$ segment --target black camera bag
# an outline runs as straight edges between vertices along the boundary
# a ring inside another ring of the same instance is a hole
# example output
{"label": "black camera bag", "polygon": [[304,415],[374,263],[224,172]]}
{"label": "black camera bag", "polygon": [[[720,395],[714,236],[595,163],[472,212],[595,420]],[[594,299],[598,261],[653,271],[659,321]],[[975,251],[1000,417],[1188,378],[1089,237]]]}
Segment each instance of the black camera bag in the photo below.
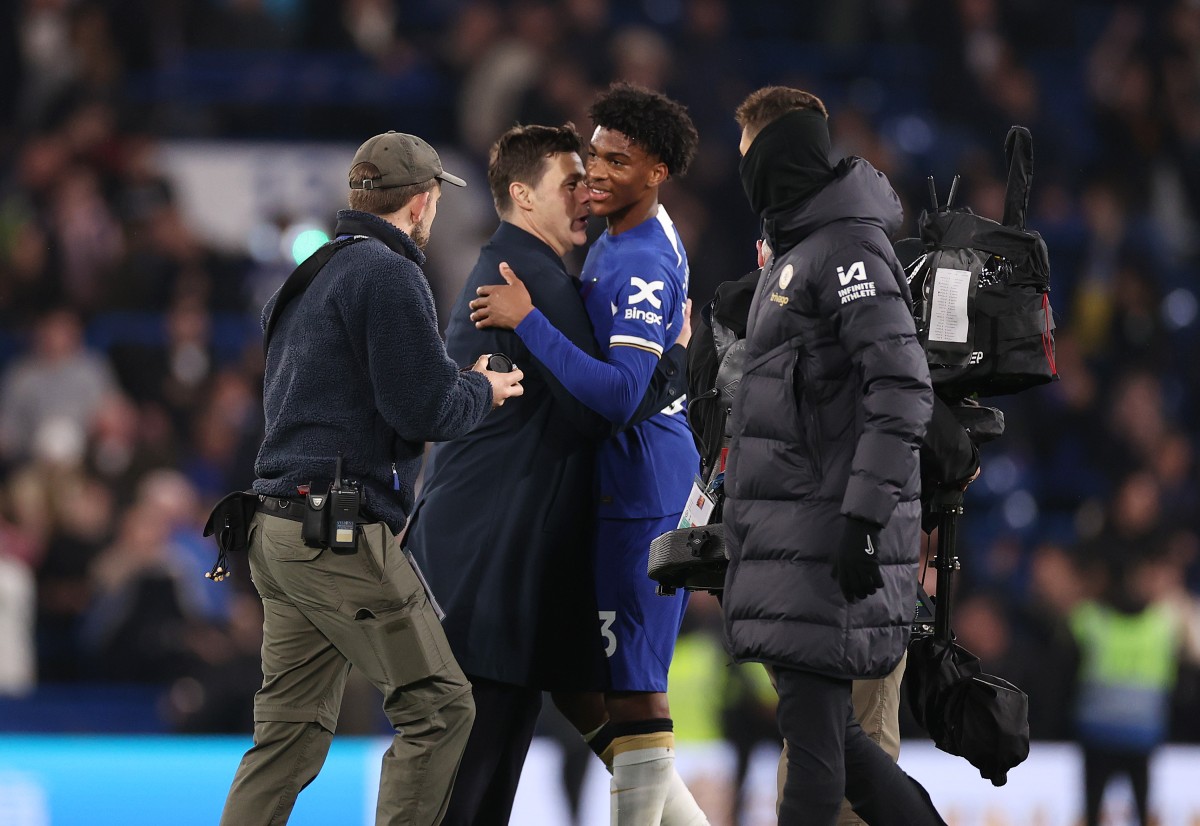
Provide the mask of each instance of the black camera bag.
{"label": "black camera bag", "polygon": [[[974,395],[987,396],[1010,394],[1057,379],[1053,333],[1055,326],[1049,299],[1049,259],[1046,245],[1040,234],[1025,227],[1033,160],[1031,135],[1024,127],[1011,127],[1004,146],[1009,175],[1002,223],[975,214],[968,208],[951,209],[954,187],[945,207],[939,208],[934,194],[933,211],[923,211],[918,221],[919,243],[901,241],[896,247],[908,274],[918,331],[928,359],[933,385],[944,399],[955,400]],[[939,288],[938,278],[956,279],[960,293],[965,293],[965,320],[962,303],[955,307]],[[944,327],[938,324],[953,316],[961,322],[947,340]]]}

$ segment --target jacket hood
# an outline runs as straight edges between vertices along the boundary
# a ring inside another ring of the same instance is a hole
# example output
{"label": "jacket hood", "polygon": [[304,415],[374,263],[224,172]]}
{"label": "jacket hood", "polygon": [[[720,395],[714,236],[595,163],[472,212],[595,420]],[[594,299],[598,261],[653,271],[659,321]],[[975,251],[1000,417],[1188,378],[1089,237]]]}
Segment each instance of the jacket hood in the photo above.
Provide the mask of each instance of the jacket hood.
{"label": "jacket hood", "polygon": [[833,180],[793,212],[764,221],[764,228],[775,255],[779,256],[822,227],[836,222],[850,219],[878,226],[890,237],[900,228],[903,218],[903,210],[899,198],[884,175],[863,158],[851,157],[843,160],[835,167]]}

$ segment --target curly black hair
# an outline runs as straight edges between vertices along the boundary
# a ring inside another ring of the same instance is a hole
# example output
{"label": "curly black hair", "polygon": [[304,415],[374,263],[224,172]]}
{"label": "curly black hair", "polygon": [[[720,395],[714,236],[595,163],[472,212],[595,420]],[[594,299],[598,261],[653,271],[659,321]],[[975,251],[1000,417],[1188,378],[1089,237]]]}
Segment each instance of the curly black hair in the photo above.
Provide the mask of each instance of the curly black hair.
{"label": "curly black hair", "polygon": [[658,92],[627,82],[617,82],[597,97],[589,109],[589,115],[597,126],[620,132],[666,164],[669,175],[684,175],[696,152],[698,141],[698,134],[685,106]]}

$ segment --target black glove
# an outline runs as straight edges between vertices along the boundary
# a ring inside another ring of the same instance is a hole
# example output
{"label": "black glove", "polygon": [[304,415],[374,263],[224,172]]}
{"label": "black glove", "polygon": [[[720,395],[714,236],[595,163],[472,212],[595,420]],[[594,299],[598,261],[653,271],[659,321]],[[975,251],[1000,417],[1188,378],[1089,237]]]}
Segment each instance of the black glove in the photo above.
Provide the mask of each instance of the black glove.
{"label": "black glove", "polygon": [[884,586],[875,548],[876,536],[880,528],[871,523],[852,517],[846,517],[840,543],[834,552],[832,562],[833,566],[832,573],[847,601],[852,602],[865,598]]}

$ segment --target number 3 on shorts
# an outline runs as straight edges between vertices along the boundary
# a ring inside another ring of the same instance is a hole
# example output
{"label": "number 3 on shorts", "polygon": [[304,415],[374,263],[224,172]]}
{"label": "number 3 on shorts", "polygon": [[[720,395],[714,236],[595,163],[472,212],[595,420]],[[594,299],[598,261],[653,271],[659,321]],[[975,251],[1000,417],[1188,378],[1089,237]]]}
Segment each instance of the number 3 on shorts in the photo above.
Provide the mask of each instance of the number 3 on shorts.
{"label": "number 3 on shorts", "polygon": [[612,626],[616,618],[616,611],[599,611],[598,615],[601,622],[601,635],[604,637],[606,657],[612,657],[616,650],[617,646],[617,640],[616,636],[612,630]]}

